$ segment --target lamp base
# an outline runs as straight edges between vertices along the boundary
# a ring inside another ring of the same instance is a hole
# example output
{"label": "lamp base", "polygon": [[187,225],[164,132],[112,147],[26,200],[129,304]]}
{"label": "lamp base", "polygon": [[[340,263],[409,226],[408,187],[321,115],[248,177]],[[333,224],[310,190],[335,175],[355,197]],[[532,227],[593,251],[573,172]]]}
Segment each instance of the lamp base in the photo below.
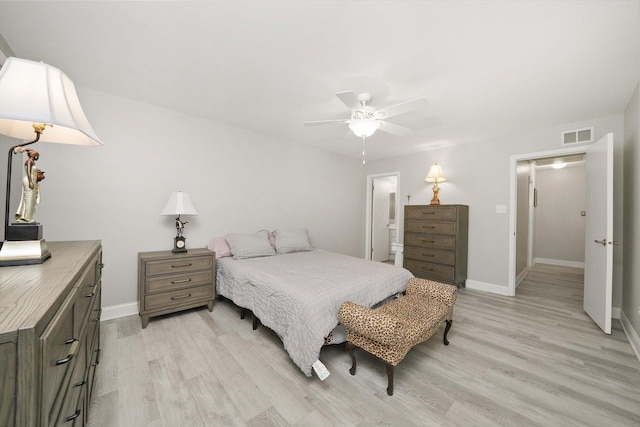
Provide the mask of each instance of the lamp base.
{"label": "lamp base", "polygon": [[13,223],[6,227],[5,238],[8,241],[13,241],[38,240],[42,239],[43,232],[43,228],[41,224],[37,223]]}
{"label": "lamp base", "polygon": [[439,189],[436,182],[436,184],[432,187],[433,193],[433,197],[430,204],[433,205],[440,205],[440,201],[438,197]]}
{"label": "lamp base", "polygon": [[0,249],[0,267],[5,266],[25,265],[34,264],[40,264],[47,260],[51,255],[51,254],[44,239],[38,240],[4,241]]}

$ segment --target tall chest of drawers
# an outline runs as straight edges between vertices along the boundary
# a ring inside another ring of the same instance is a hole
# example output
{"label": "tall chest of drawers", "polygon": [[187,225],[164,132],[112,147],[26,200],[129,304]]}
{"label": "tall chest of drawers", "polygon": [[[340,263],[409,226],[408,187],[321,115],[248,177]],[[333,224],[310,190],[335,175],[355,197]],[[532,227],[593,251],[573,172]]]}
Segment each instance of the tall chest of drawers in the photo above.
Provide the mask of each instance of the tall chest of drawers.
{"label": "tall chest of drawers", "polygon": [[0,401],[0,426],[55,426],[59,425],[82,426],[87,422],[95,372],[100,356],[100,332],[102,249],[99,241],[81,241],[77,242],[46,242],[53,256],[43,264],[7,267],[0,268],[0,388],[2,397]]}
{"label": "tall chest of drawers", "polygon": [[168,251],[142,252],[138,254],[138,297],[139,313],[141,317],[142,328],[146,328],[150,317],[171,313],[191,308],[207,305],[212,312],[215,295],[215,253],[205,248],[200,249],[191,249],[187,252],[181,253],[175,253]]}
{"label": "tall chest of drawers", "polygon": [[465,205],[411,205],[405,206],[404,217],[404,267],[413,273],[416,277],[435,280],[460,286],[464,286],[467,278],[468,229],[469,207]]}

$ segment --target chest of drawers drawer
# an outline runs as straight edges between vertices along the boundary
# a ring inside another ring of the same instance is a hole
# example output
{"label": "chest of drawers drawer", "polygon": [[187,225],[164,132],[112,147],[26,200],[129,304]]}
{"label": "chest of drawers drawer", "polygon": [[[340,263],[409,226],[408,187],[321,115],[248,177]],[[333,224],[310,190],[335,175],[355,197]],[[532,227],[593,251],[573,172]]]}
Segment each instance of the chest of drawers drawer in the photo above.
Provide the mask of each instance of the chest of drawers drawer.
{"label": "chest of drawers drawer", "polygon": [[456,246],[456,237],[452,236],[432,235],[428,235],[407,233],[405,236],[405,244],[409,246],[415,246],[425,248],[443,249],[454,250]]}
{"label": "chest of drawers drawer", "polygon": [[455,280],[455,268],[451,266],[412,260],[407,260],[407,267],[416,277],[451,282]]}
{"label": "chest of drawers drawer", "polygon": [[185,253],[173,253],[169,251],[147,252],[138,254],[138,301],[143,329],[147,326],[149,318],[190,308],[206,305],[212,310],[215,297],[215,254],[207,249],[193,249]]}
{"label": "chest of drawers drawer", "polygon": [[455,266],[455,252],[453,251],[438,250],[429,248],[407,247],[404,252],[404,256],[408,259],[419,260],[447,265]]}

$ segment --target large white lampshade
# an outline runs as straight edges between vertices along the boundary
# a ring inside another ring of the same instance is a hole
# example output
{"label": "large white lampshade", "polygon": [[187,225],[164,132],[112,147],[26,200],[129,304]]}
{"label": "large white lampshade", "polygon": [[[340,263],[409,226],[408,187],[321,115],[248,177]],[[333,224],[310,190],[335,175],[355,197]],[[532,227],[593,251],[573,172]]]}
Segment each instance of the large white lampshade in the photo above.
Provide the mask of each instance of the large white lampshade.
{"label": "large white lampshade", "polygon": [[91,127],[80,105],[73,83],[67,75],[60,70],[47,64],[9,56],[0,70],[0,134],[25,140],[34,138],[33,122],[51,125],[40,136],[40,141],[79,145],[103,145]]}
{"label": "large white lampshade", "polygon": [[163,215],[172,215],[176,216],[183,215],[198,215],[198,213],[191,201],[189,194],[179,191],[175,192],[172,192],[166,205],[160,214]]}

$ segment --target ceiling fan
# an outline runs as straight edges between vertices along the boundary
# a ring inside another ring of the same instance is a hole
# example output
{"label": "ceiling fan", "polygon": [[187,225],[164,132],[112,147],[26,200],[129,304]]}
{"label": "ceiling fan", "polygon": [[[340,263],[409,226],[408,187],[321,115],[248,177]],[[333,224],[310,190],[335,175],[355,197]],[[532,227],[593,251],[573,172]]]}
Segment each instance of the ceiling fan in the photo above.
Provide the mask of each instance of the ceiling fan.
{"label": "ceiling fan", "polygon": [[337,92],[336,95],[351,111],[351,117],[346,119],[311,121],[304,122],[304,126],[309,126],[329,124],[347,124],[351,130],[356,136],[364,138],[372,135],[378,130],[400,137],[409,135],[412,131],[405,127],[386,121],[386,119],[404,114],[426,107],[427,103],[426,99],[422,97],[383,108],[379,110],[366,104],[372,99],[370,93],[361,93],[357,94],[352,91]]}

